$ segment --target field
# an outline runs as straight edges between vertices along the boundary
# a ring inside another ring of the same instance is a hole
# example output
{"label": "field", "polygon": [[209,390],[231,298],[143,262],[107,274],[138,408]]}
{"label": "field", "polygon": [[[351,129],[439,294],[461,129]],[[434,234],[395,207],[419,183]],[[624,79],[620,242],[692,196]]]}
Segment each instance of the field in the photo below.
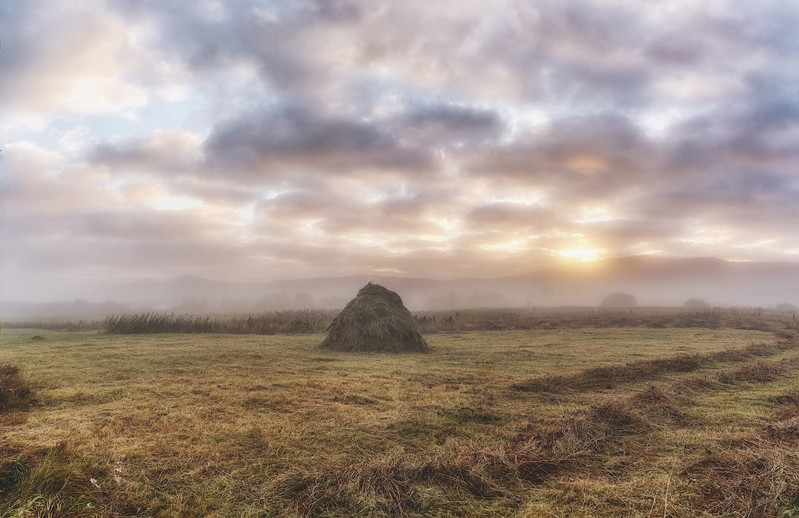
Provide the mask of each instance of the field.
{"label": "field", "polygon": [[426,334],[432,353],[393,355],[321,352],[322,334],[109,334],[4,328],[0,336],[0,365],[16,364],[32,390],[33,403],[0,411],[0,516],[799,516],[799,350],[795,321],[757,313],[705,314],[686,320],[673,315],[621,313],[601,324],[591,312],[567,315],[496,315],[494,326],[444,319],[437,332]]}

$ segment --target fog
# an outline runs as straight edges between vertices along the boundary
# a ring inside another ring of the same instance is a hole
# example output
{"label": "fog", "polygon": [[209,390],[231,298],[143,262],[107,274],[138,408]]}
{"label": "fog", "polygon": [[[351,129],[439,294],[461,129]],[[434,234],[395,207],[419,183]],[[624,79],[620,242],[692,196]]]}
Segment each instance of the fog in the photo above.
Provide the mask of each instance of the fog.
{"label": "fog", "polygon": [[494,307],[522,307],[601,306],[607,294],[626,293],[633,296],[637,306],[683,307],[689,299],[698,299],[709,306],[726,307],[772,307],[799,303],[799,263],[736,263],[714,259],[671,260],[646,257],[634,257],[588,263],[570,264],[543,269],[526,275],[480,279],[439,280],[420,278],[373,276],[358,276],[278,280],[265,283],[241,283],[217,281],[188,276],[161,281],[145,280],[104,287],[77,299],[44,303],[18,302],[0,304],[0,314],[4,320],[47,318],[98,319],[110,314],[138,311],[162,311],[193,314],[229,314],[305,308],[338,309],[343,307],[366,282],[376,282],[398,292],[410,310],[447,310]]}

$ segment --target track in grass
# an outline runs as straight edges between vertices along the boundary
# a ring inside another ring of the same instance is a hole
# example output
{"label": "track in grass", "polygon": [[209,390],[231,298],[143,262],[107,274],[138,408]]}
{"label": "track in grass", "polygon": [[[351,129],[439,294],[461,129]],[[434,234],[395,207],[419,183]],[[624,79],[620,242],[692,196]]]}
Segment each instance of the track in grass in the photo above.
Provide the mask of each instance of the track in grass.
{"label": "track in grass", "polygon": [[514,384],[513,388],[523,391],[536,392],[581,391],[602,388],[611,388],[620,384],[646,381],[670,373],[692,372],[710,364],[725,362],[738,362],[770,356],[786,350],[796,348],[798,343],[793,339],[786,339],[776,343],[754,344],[745,348],[732,348],[705,354],[682,355],[597,367],[593,367],[570,375],[549,375]]}

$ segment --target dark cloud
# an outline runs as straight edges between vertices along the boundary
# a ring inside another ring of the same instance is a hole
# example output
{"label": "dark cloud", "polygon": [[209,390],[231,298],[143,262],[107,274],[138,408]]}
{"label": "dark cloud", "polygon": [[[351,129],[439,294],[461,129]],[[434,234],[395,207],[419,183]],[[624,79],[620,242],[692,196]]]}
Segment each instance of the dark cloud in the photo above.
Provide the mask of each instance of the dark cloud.
{"label": "dark cloud", "polygon": [[702,42],[696,35],[688,36],[684,32],[665,33],[658,37],[646,46],[645,51],[648,58],[657,63],[661,63],[668,66],[683,67],[690,67],[700,63],[705,56],[706,51]]}
{"label": "dark cloud", "polygon": [[551,191],[553,195],[565,202],[612,195],[631,186],[646,182],[651,175],[659,154],[657,149],[630,119],[612,114],[571,118],[553,121],[547,131],[527,136],[509,145],[481,149],[471,154],[464,163],[464,169],[473,175],[491,177],[510,177],[523,184]]}
{"label": "dark cloud", "polygon": [[373,124],[356,120],[322,116],[304,109],[295,107],[280,106],[254,112],[218,125],[205,143],[205,153],[210,166],[234,172],[241,171],[256,175],[266,175],[295,170],[358,174],[364,172],[396,171],[411,172],[430,171],[433,165],[433,156],[424,149],[403,147],[392,135]]}
{"label": "dark cloud", "polygon": [[413,141],[418,145],[432,146],[437,144],[445,147],[449,145],[479,144],[484,142],[488,139],[496,140],[500,134],[504,125],[502,120],[498,114],[492,111],[468,106],[459,106],[438,104],[414,106],[399,117],[394,130],[400,139]]}
{"label": "dark cloud", "polygon": [[207,75],[230,66],[245,63],[254,64],[268,87],[290,96],[294,92],[311,93],[313,87],[330,78],[333,72],[319,67],[315,56],[334,49],[319,47],[325,41],[316,41],[314,37],[321,27],[351,24],[361,17],[362,8],[353,3],[342,1],[297,2],[288,0],[281,0],[265,3],[252,0],[240,0],[229,2],[187,4],[178,0],[168,0],[154,4],[144,0],[120,0],[114,3],[128,15],[155,23],[161,28],[156,35],[158,48],[172,58],[184,63],[197,74]]}
{"label": "dark cloud", "polygon": [[289,234],[302,228],[309,236],[335,242],[350,236],[354,238],[361,236],[368,240],[372,237],[381,236],[384,242],[389,235],[382,229],[391,229],[401,241],[410,235],[442,233],[436,221],[445,214],[450,206],[444,198],[435,197],[430,193],[423,192],[398,196],[388,193],[378,199],[370,200],[329,188],[323,191],[300,190],[290,191],[259,203],[256,214],[259,233],[272,236]]}
{"label": "dark cloud", "polygon": [[197,172],[201,164],[199,144],[191,134],[177,131],[160,131],[142,139],[135,139],[112,142],[100,142],[88,153],[87,160],[94,165],[106,166],[116,172],[132,171],[140,173],[168,174],[178,172]]}

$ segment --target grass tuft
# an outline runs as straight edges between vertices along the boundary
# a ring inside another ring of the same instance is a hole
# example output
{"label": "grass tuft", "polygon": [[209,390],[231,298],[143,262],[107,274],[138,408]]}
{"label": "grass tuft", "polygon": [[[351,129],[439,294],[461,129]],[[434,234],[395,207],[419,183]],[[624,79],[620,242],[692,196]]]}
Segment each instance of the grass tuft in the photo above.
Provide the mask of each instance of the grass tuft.
{"label": "grass tuft", "polygon": [[799,458],[796,449],[785,449],[770,441],[755,437],[748,440],[726,445],[685,470],[683,474],[698,487],[694,499],[695,508],[714,515],[737,516],[795,516],[799,509]]}
{"label": "grass tuft", "polygon": [[270,335],[283,333],[292,334],[303,334],[323,332],[336,314],[333,310],[297,310],[275,311],[253,316],[214,317],[208,316],[180,315],[151,312],[136,314],[126,314],[109,316],[101,325],[100,332],[110,334],[190,333],[249,334]]}
{"label": "grass tuft", "polygon": [[6,364],[0,364],[0,412],[4,412],[26,408],[32,405],[35,401],[30,383],[22,374],[17,366]]}
{"label": "grass tuft", "polygon": [[776,379],[788,370],[788,364],[785,362],[769,362],[757,361],[757,362],[745,364],[735,370],[722,373],[718,376],[718,380],[722,383],[729,384],[739,382],[768,382]]}
{"label": "grass tuft", "polygon": [[30,453],[14,452],[5,447],[3,453],[7,459],[0,464],[0,509],[5,509],[8,516],[65,517],[73,516],[89,517],[135,515],[142,509],[119,498],[113,482],[106,469],[93,463],[86,457],[72,452],[63,441],[54,447]]}

